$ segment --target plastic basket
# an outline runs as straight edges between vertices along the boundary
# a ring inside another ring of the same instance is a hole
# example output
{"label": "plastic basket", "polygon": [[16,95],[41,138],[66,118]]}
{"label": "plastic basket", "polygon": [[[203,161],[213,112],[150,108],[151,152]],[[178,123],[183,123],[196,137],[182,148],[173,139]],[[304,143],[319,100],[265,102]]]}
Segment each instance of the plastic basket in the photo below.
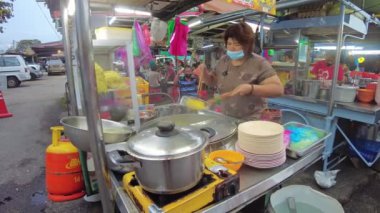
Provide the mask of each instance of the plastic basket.
{"label": "plastic basket", "polygon": [[[125,77],[123,78],[127,86],[127,88],[126,89],[122,89],[114,90],[114,98],[118,101],[130,105],[131,101],[131,93],[129,77]],[[140,77],[136,77],[137,91],[138,96],[139,94],[139,104],[149,104],[149,96],[145,96],[142,100],[141,95],[144,94],[148,94],[149,92],[149,83],[142,78]]]}
{"label": "plastic basket", "polygon": [[[375,141],[371,140],[361,139],[356,139],[352,141],[355,147],[365,159],[369,162],[373,162],[376,158],[380,151],[380,142]],[[349,148],[349,154],[356,157],[357,155],[354,150],[350,147]]]}

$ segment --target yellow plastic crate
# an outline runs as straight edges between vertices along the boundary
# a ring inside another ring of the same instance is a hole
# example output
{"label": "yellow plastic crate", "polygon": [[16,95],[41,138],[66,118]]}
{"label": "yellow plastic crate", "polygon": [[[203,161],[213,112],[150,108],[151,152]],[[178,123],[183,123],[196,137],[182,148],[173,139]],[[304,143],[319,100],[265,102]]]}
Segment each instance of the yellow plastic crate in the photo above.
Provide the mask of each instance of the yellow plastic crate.
{"label": "yellow plastic crate", "polygon": [[[149,92],[149,83],[142,78],[141,77],[137,77],[136,80],[137,87],[137,91],[139,102],[139,104],[149,104],[149,96],[145,96],[143,99],[142,96],[144,94],[148,94]],[[131,105],[131,94],[129,77],[124,77],[124,80],[127,86],[127,88],[125,89],[119,89],[114,91],[114,96],[117,101],[120,101],[126,103],[127,105]]]}

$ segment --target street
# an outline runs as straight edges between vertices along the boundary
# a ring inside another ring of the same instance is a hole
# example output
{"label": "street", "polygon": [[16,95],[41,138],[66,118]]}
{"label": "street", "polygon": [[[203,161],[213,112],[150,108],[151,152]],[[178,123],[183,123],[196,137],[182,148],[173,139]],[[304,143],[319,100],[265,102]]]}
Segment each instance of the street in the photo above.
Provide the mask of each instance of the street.
{"label": "street", "polygon": [[0,154],[0,169],[1,173],[0,184],[0,212],[68,212],[84,212],[87,204],[81,199],[75,202],[69,202],[57,204],[47,200],[45,184],[45,150],[51,142],[51,137],[50,126],[59,125],[59,117],[65,114],[64,105],[62,99],[64,96],[64,85],[66,81],[66,75],[60,75],[58,76],[44,76],[40,80],[23,82],[19,88],[8,89],[3,93],[8,109],[13,115],[13,117],[0,119],[0,139],[1,143]]}

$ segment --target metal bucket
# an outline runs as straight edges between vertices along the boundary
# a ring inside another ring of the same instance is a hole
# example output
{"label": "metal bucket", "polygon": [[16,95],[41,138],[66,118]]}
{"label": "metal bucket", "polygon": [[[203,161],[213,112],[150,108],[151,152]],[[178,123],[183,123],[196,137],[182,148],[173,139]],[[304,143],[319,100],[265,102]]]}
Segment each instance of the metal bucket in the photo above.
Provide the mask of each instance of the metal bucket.
{"label": "metal bucket", "polygon": [[319,92],[320,86],[320,81],[318,80],[303,80],[302,83],[302,96],[316,99]]}

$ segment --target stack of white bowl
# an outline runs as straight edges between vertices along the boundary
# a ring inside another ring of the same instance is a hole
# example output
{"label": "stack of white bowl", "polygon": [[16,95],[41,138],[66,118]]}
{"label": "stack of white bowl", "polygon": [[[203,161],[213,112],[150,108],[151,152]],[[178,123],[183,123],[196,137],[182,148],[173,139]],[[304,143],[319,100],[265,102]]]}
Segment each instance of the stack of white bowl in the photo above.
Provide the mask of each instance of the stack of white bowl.
{"label": "stack of white bowl", "polygon": [[283,142],[283,136],[284,130],[283,126],[277,123],[266,121],[248,121],[250,122],[241,123],[238,128],[238,141],[236,145],[236,150],[242,153],[245,157],[245,164],[253,167],[260,168],[271,168],[279,166],[283,164],[286,160],[286,149]]}

